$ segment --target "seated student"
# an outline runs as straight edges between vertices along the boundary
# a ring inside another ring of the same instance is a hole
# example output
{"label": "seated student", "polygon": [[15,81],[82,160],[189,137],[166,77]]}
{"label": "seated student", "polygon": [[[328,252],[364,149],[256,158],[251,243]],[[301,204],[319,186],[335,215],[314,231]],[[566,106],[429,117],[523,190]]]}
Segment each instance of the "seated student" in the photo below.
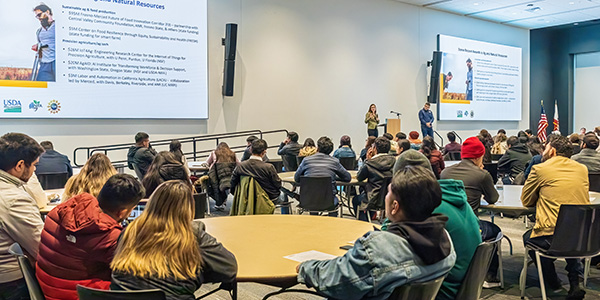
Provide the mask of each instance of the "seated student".
{"label": "seated student", "polygon": [[[135,136],[135,145],[130,147],[127,157],[128,168],[133,170],[135,165],[138,169],[142,177],[146,174],[148,168],[152,162],[157,153],[150,145],[149,135],[144,132],[138,132]],[[139,180],[143,180],[140,177]]]}
{"label": "seated student", "polygon": [[422,143],[422,142],[419,138],[419,133],[416,131],[412,131],[409,133],[409,137],[408,139],[411,144],[411,148],[415,150],[420,150]]}
{"label": "seated student", "polygon": [[391,134],[386,132],[382,136],[386,138],[390,141],[391,146],[389,154],[390,154],[394,155],[392,154],[396,153],[397,146],[397,142]]}
{"label": "seated student", "polygon": [[311,138],[307,138],[304,143],[302,147],[299,152],[298,156],[303,157],[310,156],[317,153],[317,149],[314,140]]}
{"label": "seated student", "polygon": [[359,158],[363,162],[367,160],[367,154],[370,149],[373,146],[376,139],[376,137],[372,136],[370,136],[366,139],[365,148],[362,149],[360,153]]}
{"label": "seated student", "polygon": [[112,260],[118,239],[123,229],[121,222],[126,219],[144,195],[144,189],[135,177],[125,174],[116,174],[109,178],[101,190],[97,198],[87,193],[80,194],[60,204],[49,213],[45,220],[44,228],[42,232],[36,271],[36,275],[46,299],[55,299],[74,300],[78,299],[76,288],[78,284],[94,288],[109,289],[111,271],[109,265]]}
{"label": "seated student", "polygon": [[64,201],[69,199],[74,196],[84,193],[88,193],[95,197],[96,197],[108,179],[117,173],[116,169],[112,166],[110,159],[105,155],[101,153],[94,153],[87,161],[78,174],[72,177],[67,181],[63,195],[61,199]]}
{"label": "seated student", "polygon": [[410,149],[411,149],[411,145],[409,141],[406,139],[400,139],[402,140],[398,140],[398,144],[396,152],[396,155],[399,155]]}
{"label": "seated student", "polygon": [[505,154],[508,149],[507,139],[506,135],[500,132],[494,138],[494,143],[491,148],[491,154],[497,154],[495,155],[501,154]]}
{"label": "seated student", "polygon": [[451,152],[460,152],[461,150],[461,144],[457,142],[456,141],[456,135],[452,132],[447,132],[447,137],[449,141],[449,143],[445,145],[442,151],[443,154],[445,155]]}
{"label": "seated student", "polygon": [[418,151],[425,155],[429,159],[434,173],[437,179],[439,179],[440,173],[445,167],[444,160],[442,155],[440,151],[438,150],[432,137],[426,136],[423,140],[421,149]]}
{"label": "seated student", "polygon": [[421,166],[429,170],[432,170],[431,164],[429,160],[421,153],[413,149],[407,149],[400,154],[397,159],[393,168],[393,172],[394,174],[408,166]]}
{"label": "seated student", "polygon": [[145,189],[145,194],[144,198],[149,198],[156,188],[162,183],[169,180],[179,180],[190,181],[189,176],[183,164],[177,159],[173,153],[165,151],[160,151],[154,159],[142,181],[142,183]]}
{"label": "seated student", "polygon": [[239,162],[234,153],[225,142],[220,142],[215,151],[213,151],[206,162],[210,167],[207,175],[200,178],[202,185],[208,196],[214,199],[216,203],[215,209],[219,210],[223,210],[225,209],[228,192],[230,188],[231,176],[236,166]]}
{"label": "seated student", "polygon": [[498,162],[498,172],[505,175],[503,180],[505,184],[512,184],[513,180],[522,172],[526,169],[527,165],[532,158],[528,148],[524,143],[520,143],[518,138],[516,136],[512,136],[507,139],[508,149]]}
{"label": "seated student", "polygon": [[[243,162],[244,161],[249,159],[252,154],[251,147],[253,141],[258,139],[259,138],[253,135],[251,136],[250,136],[246,139],[247,145],[247,146],[243,153],[241,161]],[[263,161],[268,161],[268,159],[267,155],[266,155],[262,157]]]}
{"label": "seated student", "polygon": [[70,161],[67,156],[60,153],[54,149],[52,142],[48,141],[44,141],[39,144],[44,148],[45,152],[40,156],[39,162],[36,168],[36,174],[45,174],[62,173],[66,173],[69,178],[73,175],[72,167]]}
{"label": "seated student", "polygon": [[368,179],[367,183],[364,187],[364,192],[358,195],[353,198],[353,204],[355,212],[358,212],[358,220],[367,220],[364,210],[374,210],[383,208],[385,204],[380,202],[380,194],[385,187],[382,187],[384,178],[389,177],[391,178],[393,174],[392,172],[396,159],[391,155],[389,155],[390,141],[383,137],[378,137],[375,141],[375,154],[371,159],[367,160],[357,173],[357,181],[363,181]]}
{"label": "seated student", "polygon": [[573,155],[579,154],[582,148],[581,147],[581,140],[580,136],[576,133],[574,133],[569,136],[569,141],[571,142],[573,149]]}
{"label": "seated student", "polygon": [[0,251],[0,299],[29,299],[28,289],[17,261],[8,251],[9,247],[15,242],[19,243],[30,259],[37,259],[39,241],[43,224],[36,202],[30,193],[24,187],[34,173],[38,159],[44,150],[35,140],[25,134],[15,133],[9,133],[0,137]]}
{"label": "seated student", "polygon": [[195,300],[194,294],[204,282],[234,282],[237,272],[237,263],[235,257],[213,237],[205,232],[203,223],[193,220],[194,204],[191,184],[176,179],[161,184],[152,195],[146,210],[127,227],[118,243],[114,258],[110,266],[112,270],[111,290],[135,290],[158,289],[164,291],[168,300],[181,299]]}
{"label": "seated student", "polygon": [[334,151],[333,156],[333,157],[337,158],[350,157],[356,158],[356,154],[352,148],[351,143],[351,138],[347,135],[343,135],[340,140],[340,144],[339,148]]}
{"label": "seated student", "polygon": [[217,145],[217,148],[211,152],[209,156],[205,162],[210,169],[215,163],[219,162],[226,163],[235,162],[239,163],[239,158],[238,160],[235,154],[229,147],[227,143],[222,142]]}
{"label": "seated student", "polygon": [[406,134],[402,132],[397,132],[392,141],[390,152],[390,154],[394,154],[397,153],[398,149],[398,142],[407,138]]}
{"label": "seated student", "polygon": [[339,180],[343,182],[349,182],[352,178],[350,173],[340,164],[339,160],[330,156],[333,149],[333,143],[330,138],[324,136],[318,139],[317,144],[317,153],[304,159],[298,168],[294,176],[295,182],[300,183],[300,176],[327,176],[331,177],[334,197],[334,204],[336,205],[339,203],[336,195],[336,180]]}
{"label": "seated student", "polygon": [[181,149],[181,142],[178,140],[172,140],[170,144],[169,145],[169,152],[173,154],[176,160],[182,163],[184,168],[185,168],[187,175],[190,177],[191,173],[189,169],[188,163],[182,150]]}
{"label": "seated student", "polygon": [[[260,186],[267,194],[270,200],[278,204],[281,192],[280,190],[282,186],[280,177],[278,175],[275,168],[272,164],[266,163],[262,159],[265,154],[268,147],[266,141],[262,139],[257,139],[252,142],[251,151],[252,149],[252,156],[247,160],[239,164],[234,170],[231,179],[231,194],[235,194],[235,191],[239,184],[242,176],[248,176],[253,177]],[[282,214],[289,213],[289,208],[286,207],[282,207]]]}
{"label": "seated student", "polygon": [[323,295],[338,299],[387,299],[395,288],[407,284],[432,280],[448,273],[455,264],[456,257],[450,237],[444,227],[448,219],[445,215],[433,214],[433,210],[441,204],[441,188],[431,172],[422,167],[409,167],[395,174],[389,187],[385,201],[386,213],[391,222],[386,231],[371,231],[355,241],[354,246],[343,256],[328,260],[309,260],[298,265],[298,282],[314,288]]}
{"label": "seated student", "polygon": [[281,143],[278,150],[278,155],[282,156],[282,161],[286,172],[287,171],[296,171],[298,167],[297,161],[296,157],[298,156],[299,152],[302,147],[298,142],[299,137],[296,132],[289,132],[286,139]]}
{"label": "seated student", "polygon": [[580,153],[571,157],[574,160],[584,165],[588,168],[588,173],[600,173],[600,154],[596,151],[599,146],[599,139],[593,134],[588,134],[584,136],[582,146]]}

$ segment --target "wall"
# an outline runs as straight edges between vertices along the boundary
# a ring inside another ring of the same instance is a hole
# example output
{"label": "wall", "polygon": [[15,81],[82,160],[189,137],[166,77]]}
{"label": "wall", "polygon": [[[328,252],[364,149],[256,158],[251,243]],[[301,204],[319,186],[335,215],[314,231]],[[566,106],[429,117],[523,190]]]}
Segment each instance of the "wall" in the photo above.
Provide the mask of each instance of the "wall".
{"label": "wall", "polygon": [[[515,46],[523,48],[523,120],[519,122],[439,122],[436,126],[441,133],[454,129],[464,137],[475,134],[480,128],[488,128],[491,132],[504,127],[513,133],[529,124],[529,73],[529,31],[512,27],[441,12],[388,0],[209,0],[209,120],[2,120],[0,132],[13,131],[25,132],[40,140],[53,139],[58,150],[69,153],[77,146],[111,143],[129,142],[138,130],[147,131],[154,139],[249,129],[274,129],[285,128],[298,131],[302,140],[306,137],[332,136],[335,141],[344,133],[353,137],[356,148],[361,148],[366,134],[364,116],[370,103],[377,103],[381,119],[394,117],[389,110],[402,111],[402,131],[419,130],[417,113],[426,99],[426,61],[431,60],[432,51],[436,49],[436,37],[438,33]],[[223,49],[220,43],[227,22],[239,23],[235,96],[223,99],[220,94],[223,62]]]}
{"label": "wall", "polygon": [[[531,128],[537,128],[541,108],[540,103],[541,99],[545,100],[544,106],[547,116],[552,119],[554,112],[554,100],[557,99],[562,134],[568,134],[579,130],[573,127],[574,63],[574,54],[597,52],[600,51],[600,24],[592,23],[577,26],[571,25],[552,28],[531,30],[531,78],[534,79],[531,90],[530,124]],[[585,125],[589,128],[600,125],[596,120],[596,124]]]}

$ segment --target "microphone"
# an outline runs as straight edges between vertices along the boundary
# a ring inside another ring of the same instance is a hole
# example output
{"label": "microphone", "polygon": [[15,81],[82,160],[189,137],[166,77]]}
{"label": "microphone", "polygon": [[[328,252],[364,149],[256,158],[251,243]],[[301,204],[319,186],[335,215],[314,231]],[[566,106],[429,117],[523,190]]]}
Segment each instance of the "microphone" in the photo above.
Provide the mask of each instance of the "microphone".
{"label": "microphone", "polygon": [[402,113],[393,111],[390,111],[390,113],[395,114],[399,116],[400,115],[402,115]]}

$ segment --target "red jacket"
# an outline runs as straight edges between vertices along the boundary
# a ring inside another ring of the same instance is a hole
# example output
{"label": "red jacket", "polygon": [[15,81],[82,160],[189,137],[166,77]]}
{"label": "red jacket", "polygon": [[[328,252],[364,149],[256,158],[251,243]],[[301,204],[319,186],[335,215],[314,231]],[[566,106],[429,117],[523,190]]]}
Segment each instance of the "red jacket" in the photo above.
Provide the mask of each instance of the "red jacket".
{"label": "red jacket", "polygon": [[97,199],[91,195],[86,193],[74,197],[54,208],[46,217],[38,253],[36,275],[46,299],[50,300],[61,299],[77,299],[76,284],[102,289],[109,289],[111,277],[111,271],[109,265],[114,255],[118,238],[123,228],[116,220],[101,211]]}

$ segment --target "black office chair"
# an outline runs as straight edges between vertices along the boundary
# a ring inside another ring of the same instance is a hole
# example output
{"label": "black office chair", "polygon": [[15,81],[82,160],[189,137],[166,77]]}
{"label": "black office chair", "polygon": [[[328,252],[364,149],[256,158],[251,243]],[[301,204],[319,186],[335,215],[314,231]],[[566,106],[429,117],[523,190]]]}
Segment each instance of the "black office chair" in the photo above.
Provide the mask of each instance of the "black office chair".
{"label": "black office chair", "polygon": [[18,243],[13,243],[9,248],[8,252],[16,258],[26,283],[29,293],[31,300],[45,300],[45,298],[35,274],[34,270],[26,256],[25,256],[21,247]]}
{"label": "black office chair", "polygon": [[534,261],[528,261],[528,251],[533,250],[536,258],[542,299],[546,300],[546,293],[542,270],[540,262],[542,257],[554,259],[562,259],[573,258],[584,259],[585,264],[583,285],[586,286],[589,272],[591,258],[600,254],[600,205],[570,205],[562,204],[560,208],[554,233],[552,243],[549,249],[542,249],[533,244],[527,243],[525,248],[524,263],[520,278],[521,299],[524,299],[527,270],[527,266]]}
{"label": "black office chair", "polygon": [[305,157],[306,156],[298,156],[296,157],[297,163],[297,165],[300,166],[300,165]]}
{"label": "black office chair", "polygon": [[[392,177],[384,177],[381,185],[381,189],[377,201],[373,203],[369,203],[366,208],[365,212],[367,216],[367,220],[372,223],[371,217],[371,213],[368,211],[377,211],[379,215],[379,220],[381,224],[385,217],[385,199],[387,195],[388,191],[388,187],[391,182]],[[358,212],[357,217],[358,219]]]}
{"label": "black office chair", "polygon": [[67,171],[62,173],[40,173],[36,174],[37,177],[41,185],[44,190],[51,189],[59,189],[64,188],[67,181],[68,181],[69,177]]}
{"label": "black office chair", "polygon": [[77,285],[77,290],[78,296],[80,300],[166,300],[165,293],[161,290],[157,289],[147,290],[136,290],[132,291],[114,290],[102,290],[81,286],[83,285]]}
{"label": "black office chair", "polygon": [[347,170],[356,170],[357,168],[357,161],[355,157],[340,157],[339,160],[341,165]]}
{"label": "black office chair", "polygon": [[497,163],[484,163],[484,169],[489,172],[495,184],[497,182],[498,178],[498,176]]}
{"label": "black office chair", "polygon": [[141,182],[142,181],[144,176],[141,171],[137,165],[138,164],[133,164],[134,170],[138,179]]}
{"label": "black office chair", "polygon": [[500,158],[504,155],[502,154],[491,154],[492,161],[496,161],[500,160]]}
{"label": "black office chair", "polygon": [[497,248],[503,236],[504,235],[500,232],[495,240],[479,244],[472,258],[460,288],[455,298],[455,299],[468,300],[478,300],[482,291],[483,283],[491,262],[493,253]]}
{"label": "black office chair", "polygon": [[281,173],[283,168],[283,161],[281,160],[269,160],[266,162],[272,164],[275,168],[277,173]]}
{"label": "black office chair", "polygon": [[194,219],[201,219],[205,217],[205,214],[207,210],[208,204],[207,194],[205,193],[197,193],[193,195],[195,206]]}
{"label": "black office chair", "polygon": [[589,190],[595,192],[600,192],[600,173],[590,173],[588,174],[589,180]]}
{"label": "black office chair", "polygon": [[342,204],[334,205],[334,197],[331,177],[327,176],[320,177],[300,176],[300,191],[299,198],[298,213],[301,214],[306,211],[309,212],[329,213],[338,212],[338,217],[342,217]]}
{"label": "black office chair", "polygon": [[448,154],[449,160],[454,161],[460,161],[461,159],[461,151],[451,151],[453,152],[448,152]]}
{"label": "black office chair", "polygon": [[445,275],[429,281],[425,282],[416,282],[404,285],[396,288],[388,300],[434,300],[446,276]]}

